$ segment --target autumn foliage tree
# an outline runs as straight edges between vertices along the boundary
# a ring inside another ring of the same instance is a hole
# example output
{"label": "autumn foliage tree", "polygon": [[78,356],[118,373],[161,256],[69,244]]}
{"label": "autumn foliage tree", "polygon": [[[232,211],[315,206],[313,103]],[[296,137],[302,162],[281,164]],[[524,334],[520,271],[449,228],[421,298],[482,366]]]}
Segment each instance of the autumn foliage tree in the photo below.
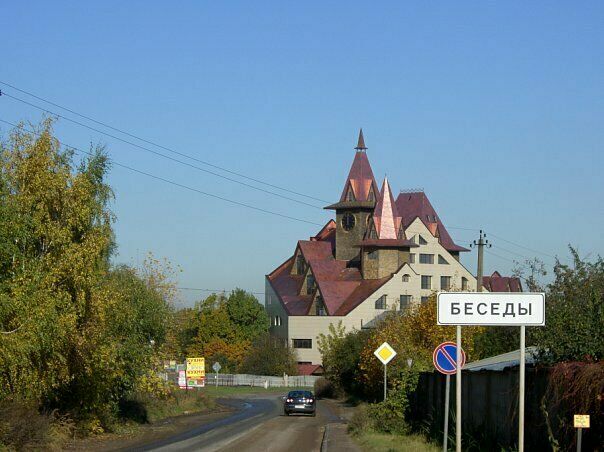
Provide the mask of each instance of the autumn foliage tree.
{"label": "autumn foliage tree", "polygon": [[138,378],[148,370],[154,350],[151,343],[160,344],[164,337],[168,306],[165,294],[155,282],[126,267],[112,267],[110,258],[115,247],[112,225],[115,217],[108,206],[114,196],[106,180],[109,162],[102,148],[92,148],[89,156],[76,163],[72,152],[63,149],[53,135],[53,120],[47,119],[32,133],[17,127],[0,147],[0,331],[0,398],[30,401],[44,409],[56,408],[78,419],[93,419],[106,426],[116,414],[119,400],[126,396]]}

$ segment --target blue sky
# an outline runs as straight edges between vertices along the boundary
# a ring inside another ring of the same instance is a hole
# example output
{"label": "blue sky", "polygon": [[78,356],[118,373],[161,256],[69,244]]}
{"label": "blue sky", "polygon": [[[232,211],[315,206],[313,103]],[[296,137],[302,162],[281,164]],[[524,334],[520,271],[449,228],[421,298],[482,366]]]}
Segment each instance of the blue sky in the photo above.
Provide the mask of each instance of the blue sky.
{"label": "blue sky", "polygon": [[[423,187],[447,226],[486,230],[494,246],[486,256],[486,271],[510,272],[513,259],[536,256],[551,264],[553,254],[567,260],[567,244],[574,244],[584,256],[601,254],[604,243],[603,173],[604,167],[604,2],[379,2],[148,2],[40,2],[10,2],[2,7],[0,80],[195,158],[327,201],[337,201],[352,160],[358,127],[363,127],[370,160],[378,180],[387,174],[395,192],[402,188]],[[200,195],[114,167],[109,178],[116,194],[118,262],[135,263],[149,251],[180,266],[179,286],[215,289],[240,287],[262,293],[265,275],[294,252],[295,242],[314,234],[318,226],[276,217]],[[57,126],[57,136],[67,143],[85,148],[92,143],[104,143],[114,160],[201,190],[315,223],[326,222],[331,213],[271,196],[157,157],[133,147],[63,120]],[[0,120],[40,120],[41,112],[5,96],[0,98]],[[464,246],[478,234],[461,229],[449,231]],[[202,292],[182,292],[186,303],[206,295]],[[4,92],[44,105],[3,85]],[[475,252],[471,252],[463,260],[474,271]],[[322,206],[322,202],[298,198]]]}

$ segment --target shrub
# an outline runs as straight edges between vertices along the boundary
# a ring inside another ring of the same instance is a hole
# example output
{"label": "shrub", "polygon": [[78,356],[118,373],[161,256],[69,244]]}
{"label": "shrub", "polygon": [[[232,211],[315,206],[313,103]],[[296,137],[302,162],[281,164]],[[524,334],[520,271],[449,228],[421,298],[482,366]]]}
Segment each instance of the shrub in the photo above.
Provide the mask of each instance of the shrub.
{"label": "shrub", "polygon": [[7,399],[0,403],[0,449],[17,450],[60,450],[64,442],[68,439],[73,428],[73,424],[69,419],[60,417],[55,412],[49,413],[39,413],[36,407],[33,403]]}
{"label": "shrub", "polygon": [[370,415],[369,405],[365,404],[359,404],[356,408],[352,417],[348,425],[348,431],[353,434],[360,434],[363,432],[373,430],[374,424],[373,419]]}
{"label": "shrub", "polygon": [[330,398],[334,397],[335,392],[333,384],[328,380],[324,378],[319,378],[314,385],[314,393],[317,398]]}

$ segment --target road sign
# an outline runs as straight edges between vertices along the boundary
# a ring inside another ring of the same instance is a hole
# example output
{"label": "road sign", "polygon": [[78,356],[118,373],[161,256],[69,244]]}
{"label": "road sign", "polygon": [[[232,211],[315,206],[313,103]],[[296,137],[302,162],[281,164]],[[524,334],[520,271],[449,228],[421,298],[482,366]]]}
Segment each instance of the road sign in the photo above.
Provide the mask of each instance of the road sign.
{"label": "road sign", "polygon": [[384,393],[384,400],[386,400],[387,394],[387,365],[397,354],[395,350],[386,342],[385,342],[374,351],[374,355],[381,361],[384,366],[384,387],[383,385]]}
{"label": "road sign", "polygon": [[[453,342],[444,342],[435,348],[433,355],[433,364],[438,371],[446,375],[451,375],[456,373],[457,367],[456,363],[457,361],[457,345]],[[466,359],[465,353],[462,348],[462,369]]]}
{"label": "road sign", "polygon": [[437,296],[437,324],[442,325],[505,325],[510,326],[533,325],[545,325],[545,293],[496,293],[474,292],[439,292]]}
{"label": "road sign", "polygon": [[374,351],[374,355],[386,366],[397,354],[391,346],[385,341],[380,347]]}
{"label": "road sign", "polygon": [[590,428],[590,415],[574,415],[574,428]]}
{"label": "road sign", "polygon": [[212,368],[217,374],[220,371],[221,367],[221,365],[217,362],[215,362],[212,367]]}

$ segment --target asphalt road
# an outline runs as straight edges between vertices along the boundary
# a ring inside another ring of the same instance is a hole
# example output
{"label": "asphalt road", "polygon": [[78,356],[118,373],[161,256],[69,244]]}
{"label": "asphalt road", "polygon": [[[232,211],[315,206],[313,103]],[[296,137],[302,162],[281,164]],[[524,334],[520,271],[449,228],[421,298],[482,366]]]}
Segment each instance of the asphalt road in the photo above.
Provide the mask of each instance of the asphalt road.
{"label": "asphalt road", "polygon": [[269,451],[273,452],[290,451],[320,451],[326,425],[341,424],[341,420],[333,411],[326,401],[318,401],[316,417],[304,416],[283,416],[281,398],[274,395],[269,396],[258,396],[246,399],[223,399],[218,402],[229,405],[237,410],[234,414],[222,419],[211,422],[151,444],[139,450],[154,451],[213,451],[217,450],[237,452],[248,451]]}

